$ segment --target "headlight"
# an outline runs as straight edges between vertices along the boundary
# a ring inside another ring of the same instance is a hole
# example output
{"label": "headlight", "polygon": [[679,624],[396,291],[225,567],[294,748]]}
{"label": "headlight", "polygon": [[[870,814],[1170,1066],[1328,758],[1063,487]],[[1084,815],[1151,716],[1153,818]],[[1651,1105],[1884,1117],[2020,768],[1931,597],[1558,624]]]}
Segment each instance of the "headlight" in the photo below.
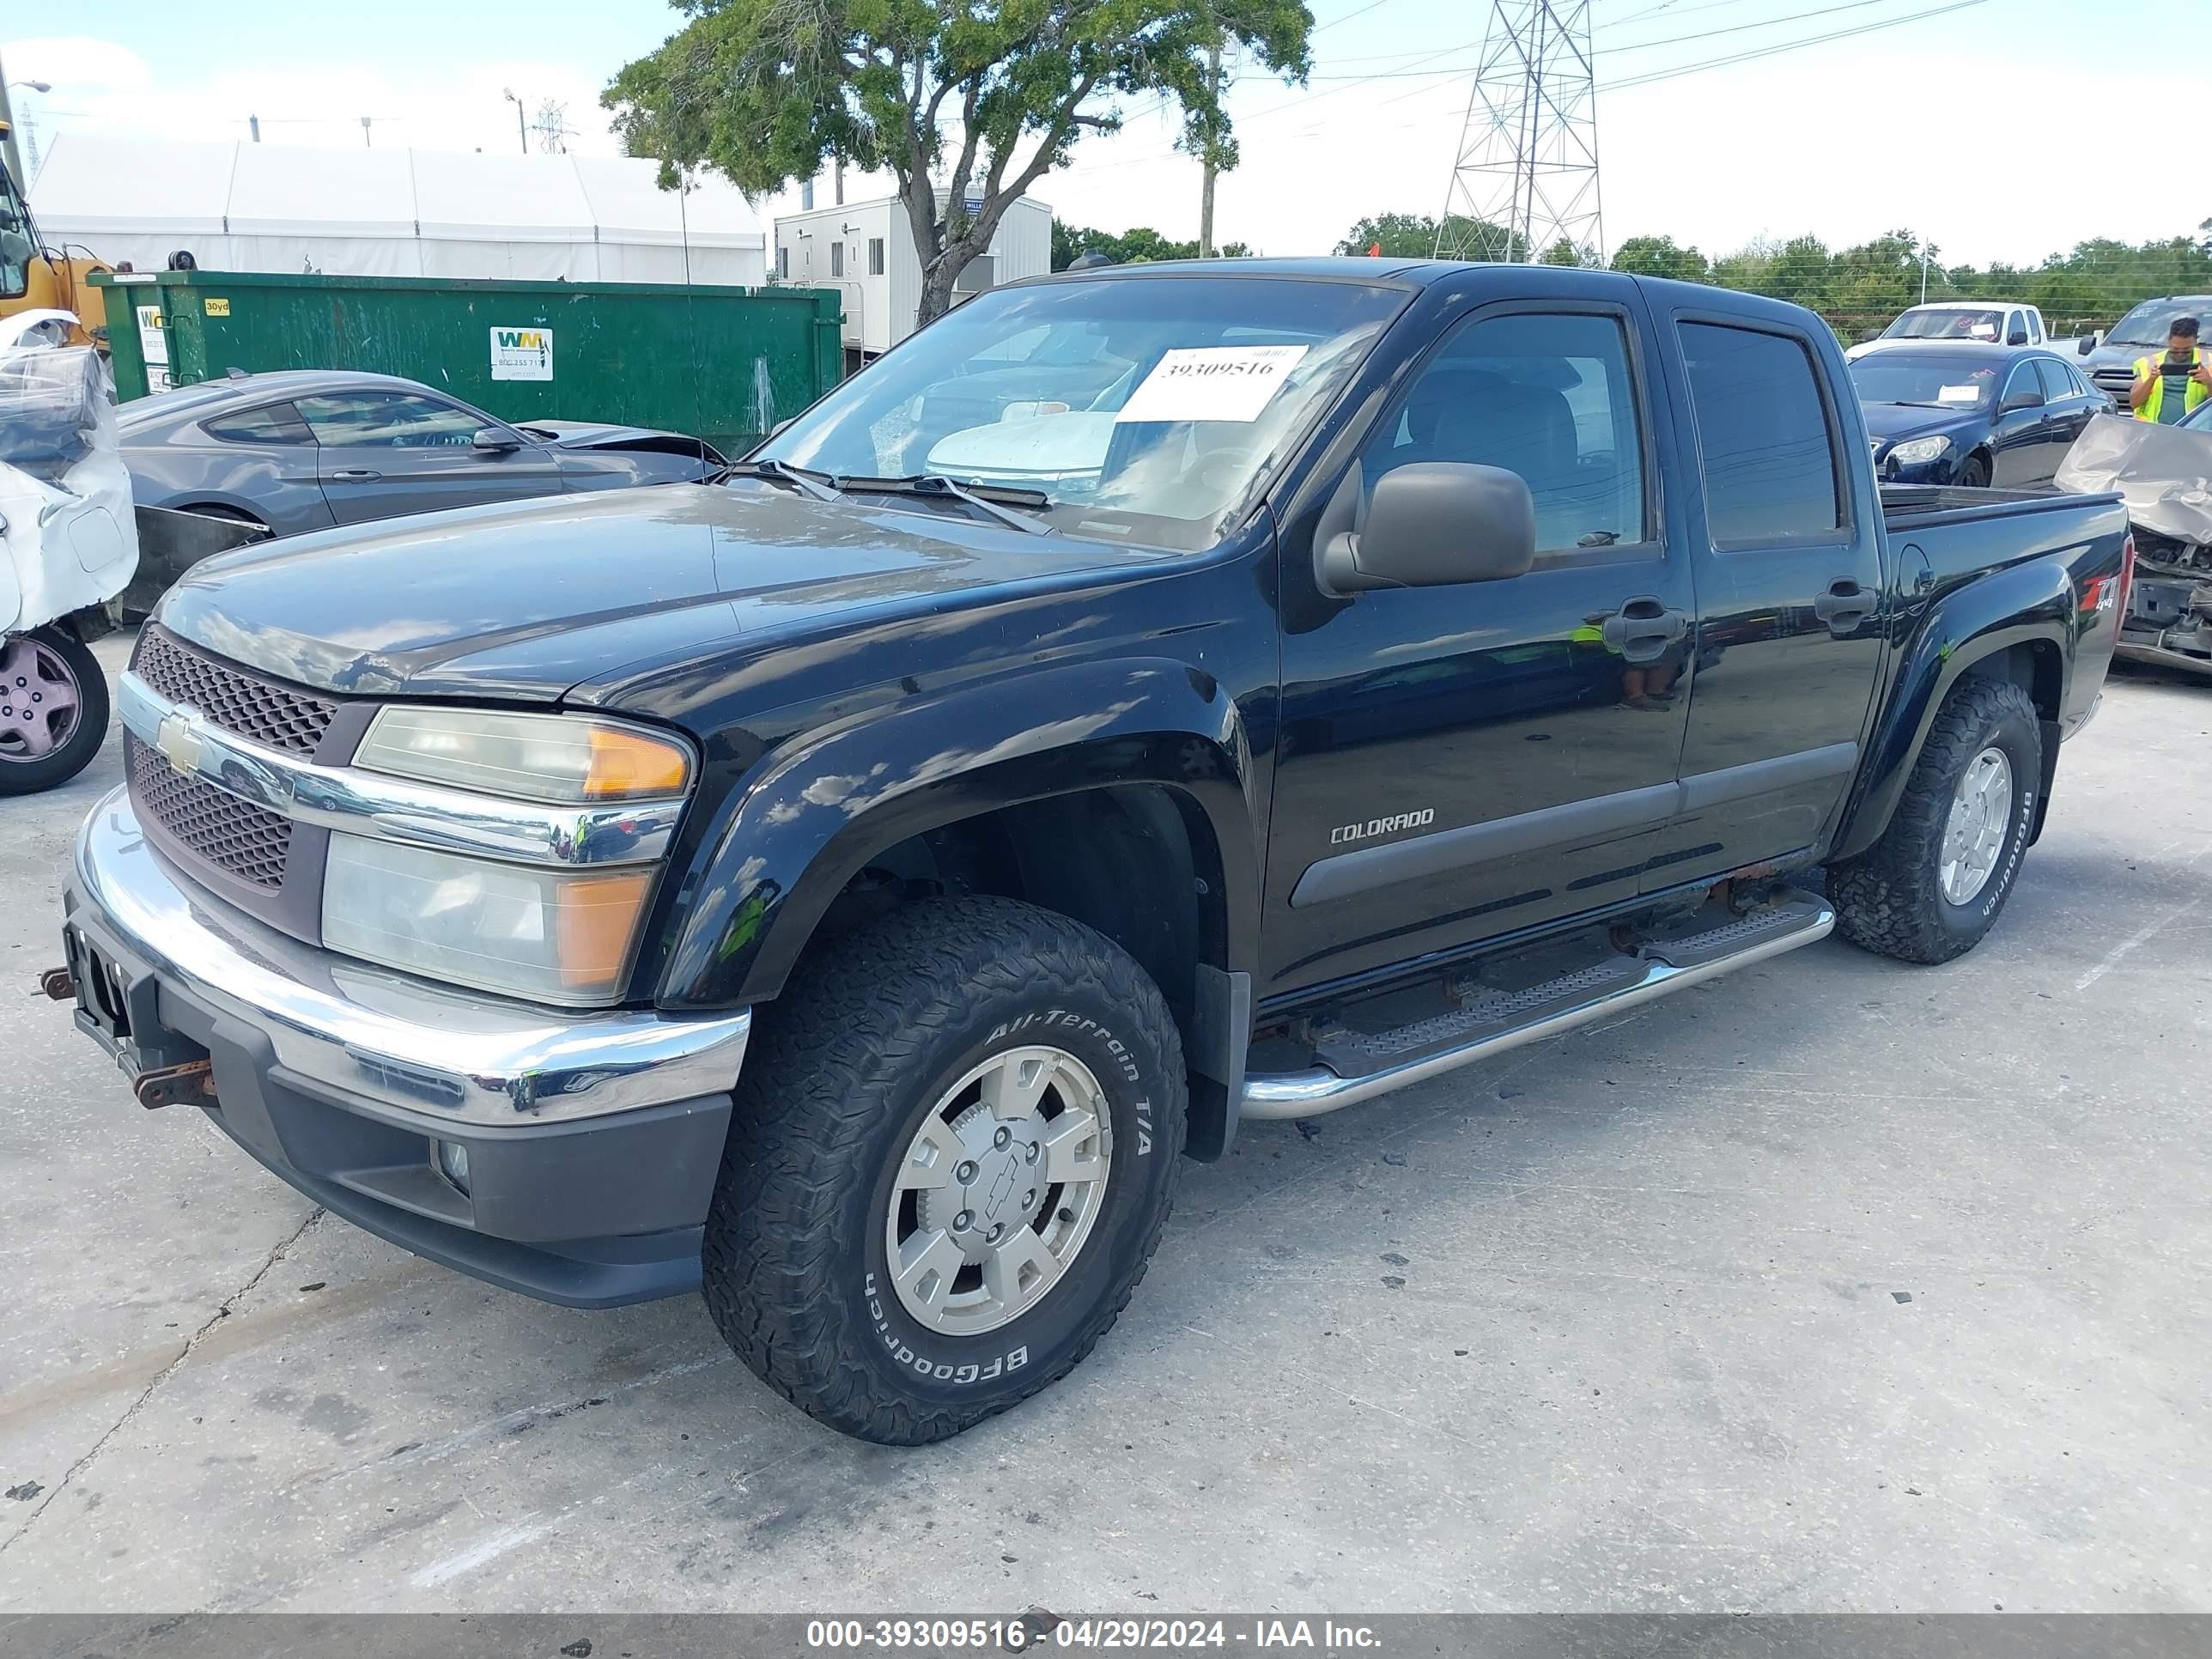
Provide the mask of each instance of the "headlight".
{"label": "headlight", "polygon": [[1952,441],[1948,436],[1936,435],[1902,442],[1892,448],[1887,459],[1905,465],[1917,465],[1937,460],[1952,447]]}
{"label": "headlight", "polygon": [[619,994],[657,872],[647,866],[579,872],[507,865],[335,832],[328,840],[321,928],[325,944],[333,950],[441,981],[562,1005],[605,1002]]}
{"label": "headlight", "polygon": [[690,781],[690,753],[681,743],[635,727],[574,716],[392,705],[377,714],[352,763],[364,769],[471,789],[499,798],[565,804],[682,795]]}

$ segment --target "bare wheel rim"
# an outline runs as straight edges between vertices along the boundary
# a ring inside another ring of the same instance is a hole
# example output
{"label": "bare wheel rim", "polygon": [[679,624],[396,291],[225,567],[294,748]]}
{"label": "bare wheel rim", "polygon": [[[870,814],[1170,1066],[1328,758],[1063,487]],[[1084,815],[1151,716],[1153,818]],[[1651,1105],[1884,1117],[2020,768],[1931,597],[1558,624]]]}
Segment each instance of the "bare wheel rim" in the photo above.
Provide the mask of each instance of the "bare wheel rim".
{"label": "bare wheel rim", "polygon": [[76,674],[57,650],[44,641],[27,635],[9,635],[0,651],[0,759],[20,763],[43,760],[65,744],[76,729],[82,713],[82,693]]}
{"label": "bare wheel rim", "polygon": [[1978,754],[1961,775],[1948,818],[1940,866],[1940,884],[1945,898],[1955,906],[1972,901],[1990,881],[2008,839],[2014,792],[2012,768],[2004,751],[1992,744]]}
{"label": "bare wheel rim", "polygon": [[1025,1046],[996,1054],[963,1076],[926,1115],[899,1161],[888,1208],[885,1241],[890,1275],[901,1306],[926,1328],[949,1335],[977,1335],[1000,1328],[1040,1304],[1085,1249],[1103,1206],[1111,1163],[1111,1114],[1097,1078],[1079,1059],[1054,1046]]}

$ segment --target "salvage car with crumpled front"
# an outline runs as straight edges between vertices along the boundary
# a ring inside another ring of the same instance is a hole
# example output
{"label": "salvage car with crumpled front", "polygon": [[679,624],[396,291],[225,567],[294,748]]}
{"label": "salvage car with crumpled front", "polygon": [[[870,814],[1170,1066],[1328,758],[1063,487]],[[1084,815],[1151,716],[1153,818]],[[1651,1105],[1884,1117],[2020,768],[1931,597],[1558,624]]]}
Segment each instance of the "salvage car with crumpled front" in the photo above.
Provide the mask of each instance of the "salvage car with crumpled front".
{"label": "salvage car with crumpled front", "polygon": [[2092,422],[2063,461],[2054,481],[2060,489],[2082,493],[2118,492],[2126,505],[2136,551],[2134,580],[2117,653],[2124,659],[2212,678],[2212,402],[2177,425],[2106,416]]}

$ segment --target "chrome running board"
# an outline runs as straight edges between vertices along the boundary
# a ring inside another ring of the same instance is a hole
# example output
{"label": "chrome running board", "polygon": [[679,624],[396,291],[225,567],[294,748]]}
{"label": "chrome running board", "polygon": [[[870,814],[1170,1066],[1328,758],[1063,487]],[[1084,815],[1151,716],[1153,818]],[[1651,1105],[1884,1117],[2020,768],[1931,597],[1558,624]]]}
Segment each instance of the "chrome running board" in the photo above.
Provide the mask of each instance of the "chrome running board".
{"label": "chrome running board", "polygon": [[1383,1032],[1352,1036],[1323,1044],[1321,1064],[1300,1072],[1249,1076],[1240,1113],[1246,1119],[1298,1119],[1319,1115],[1420,1082],[1514,1048],[1556,1035],[1826,937],[1836,921],[1833,911],[1815,895],[1800,894],[1782,903],[1698,935],[1648,944],[1633,956],[1613,956],[1598,964],[1517,992],[1486,995],[1457,1012]]}

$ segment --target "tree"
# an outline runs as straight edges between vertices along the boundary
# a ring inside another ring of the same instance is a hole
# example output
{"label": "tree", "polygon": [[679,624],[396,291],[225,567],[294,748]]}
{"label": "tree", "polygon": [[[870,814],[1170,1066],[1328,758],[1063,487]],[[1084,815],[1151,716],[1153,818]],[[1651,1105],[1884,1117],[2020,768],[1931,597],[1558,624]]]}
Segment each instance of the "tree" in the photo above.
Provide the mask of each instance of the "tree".
{"label": "tree", "polygon": [[[1367,255],[1372,251],[1390,258],[1426,258],[1434,257],[1439,244],[1440,222],[1431,216],[1391,212],[1363,218],[1337,243],[1334,252],[1346,255]],[[1462,216],[1451,216],[1444,222],[1450,232],[1449,240],[1455,244],[1477,240],[1470,233],[1483,228]]]}
{"label": "tree", "polygon": [[[1182,147],[1224,169],[1238,159],[1231,120],[1208,77],[1208,51],[1237,41],[1268,70],[1296,82],[1307,75],[1311,14],[1301,0],[681,0],[690,21],[654,52],[625,65],[602,95],[629,154],[659,158],[662,186],[672,186],[682,168],[711,166],[747,192],[763,195],[818,173],[826,157],[893,175],[911,228],[924,278],[918,319],[926,323],[948,309],[956,277],[988,246],[1007,207],[1049,170],[1065,163],[1083,133],[1118,130],[1117,96],[1154,93],[1182,112]],[[935,182],[950,154],[941,206]]]}
{"label": "tree", "polygon": [[1709,261],[1695,246],[1685,249],[1677,246],[1671,236],[1634,236],[1620,244],[1611,261],[1611,270],[1626,273],[1698,283],[1710,283],[1712,279]]}
{"label": "tree", "polygon": [[[1178,242],[1148,227],[1136,227],[1119,234],[1101,230],[1070,226],[1055,218],[1052,227],[1052,270],[1065,270],[1078,256],[1092,252],[1103,252],[1119,264],[1165,260],[1196,259],[1200,255],[1196,240]],[[1249,246],[1233,241],[1216,250],[1219,258],[1243,258],[1251,256]]]}

